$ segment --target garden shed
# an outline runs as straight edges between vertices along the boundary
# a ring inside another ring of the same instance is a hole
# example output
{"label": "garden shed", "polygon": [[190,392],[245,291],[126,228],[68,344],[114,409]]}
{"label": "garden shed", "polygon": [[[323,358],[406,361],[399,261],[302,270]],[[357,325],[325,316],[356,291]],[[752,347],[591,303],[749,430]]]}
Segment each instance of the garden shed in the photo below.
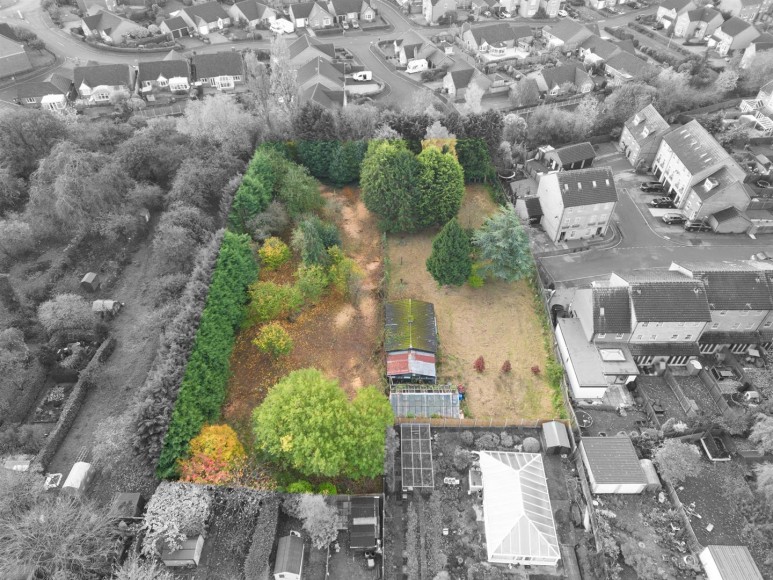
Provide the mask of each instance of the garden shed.
{"label": "garden shed", "polygon": [[700,554],[700,560],[704,568],[708,580],[764,580],[747,546],[708,545]]}
{"label": "garden shed", "polygon": [[100,278],[98,274],[93,272],[88,272],[82,279],[80,283],[81,287],[85,290],[91,292],[96,292],[99,288],[101,284]]}
{"label": "garden shed", "polygon": [[459,393],[450,385],[392,385],[390,389],[390,401],[395,417],[445,417],[458,418],[460,405]]}
{"label": "garden shed", "polygon": [[140,493],[124,493],[115,494],[111,507],[111,511],[114,516],[123,520],[132,520],[140,518],[145,506],[145,501]]}
{"label": "garden shed", "polygon": [[488,562],[504,564],[556,565],[560,558],[560,551],[541,453],[526,453],[480,451],[480,467],[482,471],[484,523]]}
{"label": "garden shed", "polygon": [[274,580],[300,580],[302,576],[303,561],[304,555],[304,542],[298,533],[292,533],[279,539],[278,543],[274,568]]}
{"label": "garden shed", "polygon": [[204,538],[201,534],[197,536],[186,538],[178,549],[172,550],[169,546],[165,546],[161,555],[161,559],[166,566],[171,567],[197,566],[199,562],[204,543]]}
{"label": "garden shed", "polygon": [[591,491],[595,494],[638,494],[643,492],[648,485],[648,481],[642,468],[635,449],[629,437],[584,437],[579,444],[580,454],[591,485]]}
{"label": "garden shed", "polygon": [[78,496],[83,496],[91,482],[95,474],[95,472],[90,463],[79,461],[74,464],[69,473],[62,487],[62,493]]}
{"label": "garden shed", "polygon": [[542,424],[543,447],[546,454],[568,454],[571,450],[571,444],[566,427],[561,421],[549,421]]}
{"label": "garden shed", "polygon": [[387,376],[391,383],[410,383],[414,382],[427,383],[436,383],[436,355],[438,343],[436,319],[433,304],[427,302],[409,299],[388,302],[385,307],[385,331],[384,348],[387,355]]}

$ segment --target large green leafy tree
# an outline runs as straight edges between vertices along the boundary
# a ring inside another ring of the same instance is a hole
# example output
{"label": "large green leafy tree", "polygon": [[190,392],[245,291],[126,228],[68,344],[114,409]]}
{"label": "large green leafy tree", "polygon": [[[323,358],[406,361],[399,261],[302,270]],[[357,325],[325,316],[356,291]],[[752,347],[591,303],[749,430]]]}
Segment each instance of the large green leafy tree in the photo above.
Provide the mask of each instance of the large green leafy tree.
{"label": "large green leafy tree", "polygon": [[386,427],[394,421],[388,399],[372,388],[364,389],[351,405],[336,381],[325,377],[316,369],[302,369],[291,373],[271,389],[265,401],[253,411],[253,428],[258,448],[270,458],[287,468],[294,470],[306,476],[321,476],[328,477],[343,476],[355,478],[376,476],[382,472]]}
{"label": "large green leafy tree", "polygon": [[483,273],[498,278],[508,281],[515,281],[529,276],[533,270],[533,261],[530,249],[528,237],[523,228],[512,204],[508,204],[492,216],[488,218],[481,228],[473,233],[472,243],[479,251],[483,266]]}
{"label": "large green leafy tree", "polygon": [[417,206],[418,196],[416,183],[420,167],[416,157],[406,147],[403,141],[371,141],[362,164],[360,181],[364,203],[368,209],[378,216],[380,225],[383,230],[391,232],[415,230],[417,224]]}
{"label": "large green leafy tree", "polygon": [[420,226],[437,225],[444,224],[457,215],[464,195],[464,174],[461,166],[453,154],[443,152],[435,146],[429,146],[418,155],[417,159],[420,165],[420,171],[418,179],[419,199],[418,209]]}
{"label": "large green leafy tree", "polygon": [[426,262],[427,270],[440,285],[462,285],[470,275],[472,266],[471,257],[471,246],[469,236],[460,226],[455,217],[446,224],[432,242],[432,252]]}

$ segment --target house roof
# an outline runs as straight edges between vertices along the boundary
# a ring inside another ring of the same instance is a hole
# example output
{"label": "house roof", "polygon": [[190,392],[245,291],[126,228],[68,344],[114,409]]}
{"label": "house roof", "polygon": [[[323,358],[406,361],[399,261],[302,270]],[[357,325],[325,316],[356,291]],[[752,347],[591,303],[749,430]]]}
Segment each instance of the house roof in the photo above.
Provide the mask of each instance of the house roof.
{"label": "house roof", "polygon": [[235,76],[244,74],[242,58],[239,52],[220,52],[209,54],[202,54],[194,55],[192,59],[192,63],[195,68],[195,73],[196,79],[209,78],[226,75]]}
{"label": "house roof", "polygon": [[71,80],[65,79],[67,86],[63,87],[51,81],[33,82],[22,83],[17,86],[17,98],[22,99],[34,97],[37,98],[53,94],[68,95]]}
{"label": "house roof", "polygon": [[300,18],[308,18],[315,3],[316,2],[303,2],[301,3],[293,4],[289,7],[292,12],[293,17],[297,19]]}
{"label": "house roof", "polygon": [[230,17],[219,2],[208,2],[202,4],[194,5],[183,9],[184,12],[189,15],[192,19],[199,18],[208,23],[215,22],[219,19],[226,19]]}
{"label": "house roof", "polygon": [[722,167],[707,178],[707,179],[695,184],[692,189],[701,200],[705,201],[716,195],[730,186],[737,184],[743,191],[743,184],[738,183],[732,174],[726,167]]}
{"label": "house roof", "polygon": [[5,23],[0,23],[0,35],[16,42],[20,41],[19,40],[13,28],[9,24]]}
{"label": "house roof", "polygon": [[592,287],[593,321],[595,333],[605,333],[610,334],[627,333],[631,332],[631,309],[629,291],[628,287]]}
{"label": "house roof", "polygon": [[564,19],[554,26],[546,26],[545,28],[551,36],[558,38],[566,43],[575,41],[582,41],[593,33],[586,27],[574,20]]}
{"label": "house roof", "polygon": [[704,553],[708,553],[715,564],[722,580],[763,580],[763,577],[758,568],[748,548],[744,546],[708,545],[701,554],[701,560],[705,558]]}
{"label": "house roof", "polygon": [[109,12],[104,11],[100,11],[93,15],[84,17],[82,20],[90,29],[104,31],[109,34],[111,30],[113,30],[123,23],[130,24],[137,26],[135,22],[127,21]]}
{"label": "house roof", "polygon": [[557,447],[561,447],[571,449],[571,444],[567,432],[566,425],[560,421],[548,421],[542,424],[542,430],[545,440],[546,448]]}
{"label": "house roof", "polygon": [[512,27],[506,23],[500,22],[476,28],[470,28],[470,31],[475,40],[479,45],[485,42],[493,46],[510,41],[515,41],[515,35]]}
{"label": "house roof", "polygon": [[168,27],[170,31],[174,31],[184,29],[189,26],[182,16],[174,16],[176,17],[168,18],[162,22]]}
{"label": "house roof", "polygon": [[737,35],[744,31],[748,28],[752,26],[751,24],[734,16],[727,20],[720,26],[720,30],[725,33],[732,37]]}
{"label": "house roof", "polygon": [[744,331],[740,332],[736,330],[728,331],[713,331],[709,330],[701,334],[699,341],[702,344],[759,344],[766,341],[764,337],[757,331]]}
{"label": "house roof", "polygon": [[328,109],[333,109],[343,107],[346,101],[346,97],[343,90],[332,90],[319,83],[316,83],[305,90],[301,95],[302,102],[314,102]]}
{"label": "house roof", "polygon": [[333,10],[336,15],[345,15],[351,13],[359,13],[362,6],[363,0],[330,0]]}
{"label": "house roof", "polygon": [[300,575],[303,563],[304,547],[304,543],[302,538],[291,533],[290,535],[280,538],[277,545],[277,550],[274,568],[274,574],[289,573]]}
{"label": "house roof", "polygon": [[553,154],[557,155],[562,164],[569,164],[589,159],[594,159],[596,155],[595,150],[590,142],[577,143],[579,144],[568,145],[555,150]]}
{"label": "house roof", "polygon": [[164,57],[162,60],[167,61],[173,61],[178,60],[188,62],[188,59],[182,54],[174,50],[170,50]]}
{"label": "house roof", "polygon": [[660,356],[664,355],[673,356],[701,356],[700,349],[696,343],[678,342],[673,343],[668,342],[664,343],[628,343],[629,352],[634,356]]}
{"label": "house roof", "polygon": [[675,10],[678,12],[680,11],[690,4],[692,4],[692,0],[665,0],[660,3],[660,6],[669,10]]}
{"label": "house roof", "polygon": [[162,61],[140,62],[138,65],[138,71],[137,82],[141,83],[144,81],[155,81],[161,76],[167,79],[178,77],[183,77],[190,78],[190,69],[187,61],[181,60],[160,60]]}
{"label": "house roof", "polygon": [[697,120],[693,120],[688,123],[671,131],[664,136],[662,140],[667,143],[674,153],[691,173],[697,173],[712,165],[718,164],[722,162],[734,163],[727,152],[708,132]]}
{"label": "house roof", "polygon": [[480,458],[483,487],[483,505],[486,546],[489,562],[521,556],[536,560],[557,559],[561,556],[541,454],[507,452],[481,451]]}
{"label": "house roof", "polygon": [[593,167],[582,169],[562,172],[542,177],[556,179],[559,191],[562,197],[564,207],[574,207],[604,203],[615,202],[619,200],[611,169],[607,167]]}
{"label": "house roof", "polygon": [[297,81],[299,86],[303,87],[318,76],[321,76],[328,79],[334,84],[343,88],[344,82],[344,75],[327,60],[321,57],[314,57],[297,70]]}
{"label": "house roof", "polygon": [[254,0],[244,0],[244,1],[236,3],[236,6],[246,19],[250,21],[261,19],[266,11],[269,7]]}
{"label": "house roof", "polygon": [[581,44],[581,48],[589,50],[594,54],[605,60],[609,58],[621,50],[621,48],[617,45],[596,35],[592,35]]}
{"label": "house roof", "polygon": [[[651,103],[630,118],[624,123],[633,137],[640,145],[660,138],[663,134],[669,130],[670,126]],[[635,122],[638,117],[639,123]],[[647,134],[645,135],[645,128]]]}
{"label": "house roof", "polygon": [[302,52],[308,48],[311,48],[333,59],[335,55],[335,48],[333,44],[329,44],[323,43],[307,35],[303,35],[287,47],[290,59],[297,58]]}
{"label": "house roof", "polygon": [[115,86],[122,85],[130,86],[130,71],[128,66],[124,64],[107,64],[105,65],[93,65],[80,67],[76,67],[73,72],[74,78],[74,84],[77,90],[83,83],[92,88],[103,85]]}
{"label": "house roof", "polygon": [[516,25],[518,24],[512,26],[513,35],[516,39],[533,37],[534,33],[531,28],[527,25]]}
{"label": "house roof", "polygon": [[[773,34],[766,32],[762,32],[762,33],[750,43],[754,45],[756,50],[766,50],[773,47]],[[768,85],[771,83],[769,81]]]}
{"label": "house roof", "polygon": [[436,353],[438,344],[436,319],[433,304],[417,300],[407,299],[387,303],[385,307],[385,334],[384,349],[387,353],[397,351],[414,349],[432,353]]}
{"label": "house roof", "polygon": [[588,467],[596,483],[605,484],[646,484],[647,480],[641,466],[633,445],[629,437],[614,436],[616,437],[583,437],[580,444],[583,448]]}
{"label": "house roof", "polygon": [[524,201],[527,212],[528,217],[539,217],[544,216],[539,197],[535,196],[530,197],[526,197]]}
{"label": "house roof", "polygon": [[432,378],[436,377],[436,359],[435,354],[411,350],[401,351],[391,352],[387,354],[387,376],[418,375]]}
{"label": "house roof", "polygon": [[721,17],[721,13],[715,9],[708,6],[703,7],[688,11],[687,14],[690,22],[709,22],[719,16]]}
{"label": "house roof", "polygon": [[469,84],[473,77],[477,69],[470,67],[468,68],[463,68],[456,70],[450,72],[450,74],[456,89],[466,88]]}
{"label": "house roof", "polygon": [[749,221],[744,214],[736,208],[732,206],[730,206],[711,215],[717,222],[719,224],[735,219],[739,217],[747,221]]}
{"label": "house roof", "polygon": [[409,60],[416,58],[423,46],[422,41],[417,43],[407,44],[404,43],[401,47],[405,54],[405,57]]}
{"label": "house roof", "polygon": [[633,311],[637,322],[709,322],[711,318],[706,292],[701,281],[694,280],[670,273],[657,273],[648,280],[645,275],[629,281],[631,286],[630,293]]}
{"label": "house roof", "polygon": [[647,62],[640,58],[626,51],[621,51],[611,57],[606,62],[606,66],[614,69],[620,72],[625,73],[633,77],[639,75],[647,65]]}
{"label": "house roof", "polygon": [[704,283],[710,308],[714,310],[766,310],[773,309],[772,289],[766,277],[760,272],[755,270],[741,271],[734,269],[726,270],[694,270],[693,275]]}
{"label": "house roof", "polygon": [[557,318],[557,326],[563,339],[574,370],[574,374],[580,387],[608,387],[608,383],[603,370],[603,362],[595,345],[588,340],[579,317],[573,318]]}
{"label": "house roof", "polygon": [[544,69],[540,72],[540,76],[544,80],[545,86],[544,90],[550,90],[555,87],[559,87],[566,83],[571,83],[578,87],[586,80],[592,80],[590,76],[579,64],[573,63],[568,63],[563,65]]}
{"label": "house roof", "polygon": [[380,538],[379,529],[379,520],[380,506],[378,497],[371,496],[369,497],[352,497],[348,524],[349,538],[349,547],[355,549],[365,549],[377,546],[377,542]]}

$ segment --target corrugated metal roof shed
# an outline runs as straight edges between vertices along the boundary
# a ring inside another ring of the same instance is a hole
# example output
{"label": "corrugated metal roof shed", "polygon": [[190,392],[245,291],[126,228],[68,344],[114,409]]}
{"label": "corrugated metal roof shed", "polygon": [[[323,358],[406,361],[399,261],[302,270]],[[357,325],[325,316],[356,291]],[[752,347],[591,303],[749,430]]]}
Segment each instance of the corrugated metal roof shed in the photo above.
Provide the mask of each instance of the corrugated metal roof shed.
{"label": "corrugated metal roof shed", "polygon": [[387,356],[387,377],[412,376],[417,376],[435,379],[436,375],[436,359],[434,354],[421,352],[413,350],[404,351],[390,352]]}
{"label": "corrugated metal roof shed", "polygon": [[407,299],[387,303],[385,309],[385,352],[390,352],[414,349],[432,353],[437,353],[437,327],[433,303]]}
{"label": "corrugated metal roof shed", "polygon": [[[705,556],[709,555],[719,573],[721,580],[764,580],[747,547],[740,546],[711,545],[706,547],[703,553],[701,553],[701,560],[706,567]],[[715,578],[711,574],[709,578]]]}
{"label": "corrugated metal roof shed", "polygon": [[366,549],[376,547],[378,538],[380,540],[379,527],[379,498],[370,496],[368,497],[352,497],[348,529],[350,536],[350,548],[357,549]]}
{"label": "corrugated metal roof shed", "polygon": [[588,466],[596,483],[603,484],[648,483],[642,469],[637,454],[629,437],[584,437],[580,444],[584,450],[588,461]]}

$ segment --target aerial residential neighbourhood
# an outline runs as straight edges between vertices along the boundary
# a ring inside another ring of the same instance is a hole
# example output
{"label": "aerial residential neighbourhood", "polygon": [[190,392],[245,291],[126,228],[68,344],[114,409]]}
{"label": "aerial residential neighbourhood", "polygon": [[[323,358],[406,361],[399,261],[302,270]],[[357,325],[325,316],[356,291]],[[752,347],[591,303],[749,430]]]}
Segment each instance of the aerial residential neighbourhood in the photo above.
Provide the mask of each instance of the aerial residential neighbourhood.
{"label": "aerial residential neighbourhood", "polygon": [[0,0],[0,580],[773,580],[773,3],[768,0],[156,0]]}

